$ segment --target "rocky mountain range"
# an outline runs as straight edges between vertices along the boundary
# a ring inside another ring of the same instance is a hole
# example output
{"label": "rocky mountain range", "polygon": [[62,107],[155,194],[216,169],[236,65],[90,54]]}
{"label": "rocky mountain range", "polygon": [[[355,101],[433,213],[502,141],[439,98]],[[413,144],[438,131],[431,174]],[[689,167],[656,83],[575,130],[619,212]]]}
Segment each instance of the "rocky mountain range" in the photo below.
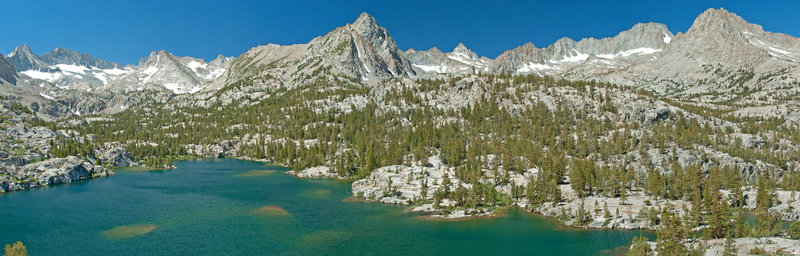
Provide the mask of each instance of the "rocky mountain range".
{"label": "rocky mountain range", "polygon": [[[255,97],[266,88],[290,88],[307,82],[311,77],[337,79],[342,83],[373,84],[383,80],[485,73],[537,74],[572,80],[593,80],[625,85],[647,90],[659,95],[701,103],[729,103],[743,105],[770,102],[800,93],[795,85],[800,77],[800,39],[788,35],[769,32],[724,9],[709,9],[698,16],[688,32],[674,34],[662,23],[639,23],[611,38],[561,39],[543,49],[529,43],[507,51],[495,58],[480,57],[461,43],[448,53],[432,48],[425,51],[410,50],[401,51],[386,29],[380,26],[372,16],[363,13],[353,23],[336,28],[327,34],[313,39],[309,43],[285,46],[271,45],[254,47],[237,58],[221,56],[211,62],[189,57],[177,57],[165,51],[154,51],[137,65],[123,66],[60,47],[39,57],[26,45],[21,45],[0,61],[0,78],[13,86],[3,88],[4,94],[38,98],[28,101],[48,105],[48,100],[57,101],[45,116],[59,118],[80,113],[114,113],[136,104],[151,101],[164,102],[176,95],[193,103],[232,102],[244,96]],[[129,95],[156,93],[158,97],[139,96],[139,100],[128,100]]]}
{"label": "rocky mountain range", "polygon": [[468,48],[460,42],[453,51],[445,54],[435,47],[425,51],[417,51],[410,49],[405,52],[411,62],[416,67],[425,72],[429,72],[443,74],[474,74],[480,72],[487,72],[490,64],[491,60],[485,57],[479,58],[477,54],[468,49]]}
{"label": "rocky mountain range", "polygon": [[[724,9],[710,9],[699,15],[688,31],[675,34],[662,24],[641,22],[611,38],[561,39],[542,49],[529,42],[490,60],[459,44],[450,52],[401,50],[388,32],[368,13],[304,44],[255,46],[236,58],[220,56],[211,62],[155,50],[136,65],[122,66],[62,48],[40,56],[24,44],[0,60],[0,119],[4,119],[0,155],[0,191],[11,191],[110,174],[103,168],[140,163],[152,168],[168,167],[174,159],[230,157],[288,166],[296,176],[351,179],[354,199],[414,206],[409,210],[428,213],[431,218],[461,218],[495,215],[513,206],[557,219],[566,225],[591,228],[684,230],[684,225],[713,239],[731,235],[718,229],[740,220],[724,209],[736,209],[739,218],[750,212],[787,221],[800,221],[800,105],[800,38],[769,32]],[[774,237],[783,231],[757,228],[736,235]],[[679,244],[688,235],[674,235]],[[683,253],[658,253],[662,255],[687,255]]]}

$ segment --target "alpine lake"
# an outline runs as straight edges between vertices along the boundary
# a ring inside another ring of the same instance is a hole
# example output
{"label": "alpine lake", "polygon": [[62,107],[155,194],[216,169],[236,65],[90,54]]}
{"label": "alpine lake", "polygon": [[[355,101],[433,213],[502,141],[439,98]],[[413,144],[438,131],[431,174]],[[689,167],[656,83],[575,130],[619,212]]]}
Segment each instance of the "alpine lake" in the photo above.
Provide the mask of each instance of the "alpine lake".
{"label": "alpine lake", "polygon": [[453,221],[433,220],[409,211],[407,206],[350,201],[350,182],[327,179],[299,179],[285,173],[288,168],[267,165],[260,162],[229,159],[175,161],[176,169],[151,171],[134,168],[116,169],[114,176],[33,189],[26,191],[0,194],[0,244],[23,241],[30,255],[618,255],[624,252],[633,237],[643,234],[653,240],[655,235],[649,231],[575,229],[562,226],[553,220],[513,208],[500,217]]}

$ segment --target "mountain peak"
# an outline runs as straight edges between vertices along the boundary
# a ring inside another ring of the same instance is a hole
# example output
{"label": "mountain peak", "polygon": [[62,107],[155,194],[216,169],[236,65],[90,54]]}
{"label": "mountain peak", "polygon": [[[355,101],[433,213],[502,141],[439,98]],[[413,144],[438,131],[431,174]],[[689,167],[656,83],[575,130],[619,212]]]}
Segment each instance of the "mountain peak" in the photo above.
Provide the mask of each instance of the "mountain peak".
{"label": "mountain peak", "polygon": [[374,17],[365,12],[362,12],[359,16],[354,22],[354,26],[358,27],[367,26],[377,26],[377,22]]}
{"label": "mountain peak", "polygon": [[163,55],[169,55],[169,52],[168,52],[164,49],[157,51],[151,51],[150,56]]}
{"label": "mountain peak", "polygon": [[700,14],[694,21],[692,25],[687,32],[687,34],[694,33],[702,33],[726,35],[732,33],[736,33],[751,30],[753,26],[758,27],[759,31],[761,26],[754,25],[749,23],[739,16],[722,8],[718,9],[711,8]]}
{"label": "mountain peak", "polygon": [[699,21],[703,22],[724,21],[737,21],[746,22],[742,18],[734,13],[728,11],[722,8],[718,9],[713,8],[709,8],[698,16],[695,20],[695,24]]}
{"label": "mountain peak", "polygon": [[7,60],[15,67],[17,71],[35,70],[47,72],[56,70],[47,64],[42,61],[40,57],[31,51],[30,47],[26,44],[23,44],[17,47],[16,47],[14,51],[8,56]]}
{"label": "mountain peak", "polygon": [[452,53],[454,54],[461,55],[465,56],[466,57],[474,59],[478,59],[477,54],[476,54],[466,47],[463,43],[459,43],[454,49]]}
{"label": "mountain peak", "polygon": [[99,59],[94,57],[88,53],[82,54],[78,51],[61,47],[59,47],[51,51],[40,56],[42,61],[50,65],[66,64],[71,65],[75,65],[89,67],[94,67],[102,69],[121,68],[120,63],[113,63],[106,60]]}
{"label": "mountain peak", "polygon": [[462,43],[459,43],[454,49],[453,52],[456,53],[466,53],[471,51]]}
{"label": "mountain peak", "polygon": [[736,16],[735,14],[721,7],[721,8],[718,9],[714,8],[710,8],[706,10],[698,16],[698,18],[702,17],[713,16],[725,16],[732,15]]}
{"label": "mountain peak", "polygon": [[30,47],[26,44],[21,44],[15,48],[9,56],[14,56],[20,54],[26,54],[34,55]]}
{"label": "mountain peak", "polygon": [[439,54],[443,53],[436,47],[431,47],[430,49],[425,52],[436,53],[441,53]]}
{"label": "mountain peak", "polygon": [[158,65],[162,57],[168,58],[171,57],[171,54],[165,50],[161,49],[163,50],[157,51],[151,51],[150,55],[140,60],[139,66],[140,65],[141,66]]}

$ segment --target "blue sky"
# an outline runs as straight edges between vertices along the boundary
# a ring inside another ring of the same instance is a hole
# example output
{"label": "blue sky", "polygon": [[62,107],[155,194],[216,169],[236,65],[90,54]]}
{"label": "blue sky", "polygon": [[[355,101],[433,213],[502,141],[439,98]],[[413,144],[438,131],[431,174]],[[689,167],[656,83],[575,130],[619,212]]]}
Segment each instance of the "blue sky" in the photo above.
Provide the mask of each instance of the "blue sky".
{"label": "blue sky", "polygon": [[238,56],[254,46],[270,43],[285,44],[304,43],[337,27],[351,22],[362,12],[368,12],[376,18],[380,25],[386,27],[401,49],[427,49],[434,46],[449,52],[460,42],[482,56],[493,58],[508,49],[530,42],[542,48],[565,36],[578,40],[587,37],[599,38],[613,36],[639,22],[657,22],[666,24],[673,33],[684,32],[690,27],[695,17],[706,9],[723,7],[738,14],[750,22],[762,25],[766,30],[800,36],[799,1],[668,1],[528,1],[386,1],[368,0],[364,1],[286,0],[279,1],[205,0],[136,0],[132,1],[44,0],[0,0],[0,24],[4,24],[0,34],[0,53],[7,54],[20,44],[26,43],[39,55],[58,47],[64,47],[90,53],[97,57],[125,64],[135,64],[153,50],[164,49],[179,56],[192,56],[211,60],[219,54]]}

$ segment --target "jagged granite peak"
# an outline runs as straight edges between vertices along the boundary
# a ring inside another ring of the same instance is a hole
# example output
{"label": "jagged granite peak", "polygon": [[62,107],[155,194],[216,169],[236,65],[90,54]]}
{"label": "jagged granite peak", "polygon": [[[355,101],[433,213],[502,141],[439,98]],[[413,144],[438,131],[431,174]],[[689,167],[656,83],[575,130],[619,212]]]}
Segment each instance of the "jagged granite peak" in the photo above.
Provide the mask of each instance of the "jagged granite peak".
{"label": "jagged granite peak", "polygon": [[[226,68],[208,64],[204,60],[190,57],[177,57],[163,49],[159,51],[152,51],[150,55],[140,60],[139,65],[135,71],[131,72],[109,84],[106,88],[117,93],[123,94],[133,91],[139,91],[147,89],[161,90],[165,89],[177,94],[189,93],[193,93],[201,90],[205,84],[219,77],[225,72]],[[218,61],[222,63],[225,58],[223,58]]]}
{"label": "jagged granite peak", "polygon": [[366,13],[362,13],[355,21],[352,25],[352,29],[361,35],[372,47],[374,49],[381,54],[393,54],[395,49],[397,49],[396,43],[391,38],[385,28],[379,26],[374,17]]}
{"label": "jagged granite peak", "polygon": [[591,79],[646,88],[658,94],[669,94],[675,97],[709,95],[705,100],[722,101],[729,100],[743,90],[756,88],[769,91],[778,91],[793,85],[800,77],[800,39],[783,34],[764,31],[761,26],[749,23],[741,17],[724,9],[709,9],[697,16],[687,33],[677,33],[660,52],[626,62],[617,62],[605,69],[592,68],[582,65],[559,74],[566,79]]}
{"label": "jagged granite peak", "polygon": [[[11,84],[16,84],[16,80],[18,76],[17,72],[13,65],[7,61],[5,57],[1,53],[0,55],[0,79],[1,79]],[[0,81],[0,84],[2,84],[2,81]]]}
{"label": "jagged granite peak", "polygon": [[496,72],[508,72],[512,73],[516,72],[525,71],[525,67],[531,63],[543,63],[547,60],[549,56],[545,56],[542,50],[537,48],[533,43],[529,42],[510,50],[507,50],[498,56],[493,62],[490,70]]}
{"label": "jagged granite peak", "polygon": [[46,64],[53,65],[64,64],[98,68],[101,69],[120,69],[123,67],[118,63],[113,63],[106,60],[99,59],[94,57],[90,54],[82,54],[74,50],[59,47],[50,52],[44,54],[40,57]]}
{"label": "jagged granite peak", "polygon": [[595,55],[602,58],[612,59],[619,57],[627,57],[632,55],[651,54],[663,50],[668,44],[674,35],[669,31],[665,25],[657,23],[637,23],[630,29],[621,32],[614,37],[598,39],[592,38],[585,38],[578,42],[566,37],[559,40],[545,49],[551,55],[551,60],[556,61],[562,60],[573,61],[583,61],[590,55]]}
{"label": "jagged granite peak", "polygon": [[215,59],[207,63],[210,65],[213,65],[219,67],[226,68],[226,70],[235,59],[235,57],[229,56],[225,56],[221,54],[219,54]]}
{"label": "jagged granite peak", "polygon": [[436,47],[431,47],[431,48],[425,51],[426,52],[430,54],[440,54],[444,55],[444,52],[443,52]]}
{"label": "jagged granite peak", "polygon": [[464,55],[465,56],[472,59],[479,59],[478,55],[473,52],[462,43],[459,43],[454,49],[452,52],[454,54]]}
{"label": "jagged granite peak", "polygon": [[448,58],[449,58],[480,70],[484,71],[488,71],[488,69],[484,69],[490,64],[490,60],[487,58],[479,58],[478,55],[466,47],[463,43],[459,43],[453,51],[447,54]]}
{"label": "jagged granite peak", "polygon": [[354,27],[359,28],[363,30],[375,30],[380,28],[375,18],[367,13],[366,12],[362,12],[353,23],[352,23]]}
{"label": "jagged granite peak", "polygon": [[325,35],[314,39],[309,43],[305,57],[299,62],[297,75],[306,75],[319,69],[329,67],[331,72],[365,80],[377,81],[389,78],[402,77],[412,77],[417,74],[403,52],[399,50],[395,42],[384,28],[379,26],[373,17],[363,12],[354,23],[337,28]]}
{"label": "jagged granite peak", "polygon": [[428,50],[424,51],[416,51],[412,49],[408,50],[405,54],[408,59],[412,64],[413,66],[421,69],[425,72],[446,73],[448,60],[447,55],[439,50],[438,48],[433,47]]}
{"label": "jagged granite peak", "polygon": [[8,55],[8,60],[18,71],[22,71],[33,70],[45,72],[53,72],[57,70],[41,60],[39,56],[32,52],[31,48],[26,44],[22,44],[14,49],[11,54]]}
{"label": "jagged granite peak", "polygon": [[424,51],[417,51],[413,49],[410,49],[404,53],[406,56],[413,65],[427,65],[435,63],[439,63],[444,62],[447,56],[436,47],[433,47],[429,49]]}
{"label": "jagged granite peak", "polygon": [[618,59],[625,59],[629,61],[646,56],[662,52],[671,41],[674,36],[665,25],[657,23],[637,23],[630,29],[621,32],[614,37],[597,39],[593,38],[585,38],[578,41],[565,37],[558,40],[546,48],[540,49],[529,43],[512,50],[506,51],[493,61],[492,70],[496,72],[513,72],[526,73],[530,72],[550,74],[556,74],[583,63],[593,56],[599,58],[597,63],[614,63]]}
{"label": "jagged granite peak", "polygon": [[753,30],[762,30],[761,26],[749,23],[739,16],[722,8],[718,9],[710,8],[703,12],[696,18],[686,34],[707,35],[718,35],[724,37],[740,35],[741,32]]}
{"label": "jagged granite peak", "polygon": [[757,65],[769,59],[776,58],[792,61],[800,61],[800,39],[783,34],[767,32],[759,25],[749,23],[741,17],[724,9],[708,9],[697,17],[686,33],[677,35],[675,39],[676,43],[669,47],[670,52],[690,57],[702,63],[719,63],[731,65]]}
{"label": "jagged granite peak", "polygon": [[478,58],[477,54],[466,48],[463,44],[459,44],[452,52],[446,53],[441,52],[438,48],[434,47],[426,51],[418,51],[410,50],[405,53],[407,57],[414,67],[418,68],[425,72],[434,73],[448,73],[469,74],[487,70],[490,60],[486,58]]}

